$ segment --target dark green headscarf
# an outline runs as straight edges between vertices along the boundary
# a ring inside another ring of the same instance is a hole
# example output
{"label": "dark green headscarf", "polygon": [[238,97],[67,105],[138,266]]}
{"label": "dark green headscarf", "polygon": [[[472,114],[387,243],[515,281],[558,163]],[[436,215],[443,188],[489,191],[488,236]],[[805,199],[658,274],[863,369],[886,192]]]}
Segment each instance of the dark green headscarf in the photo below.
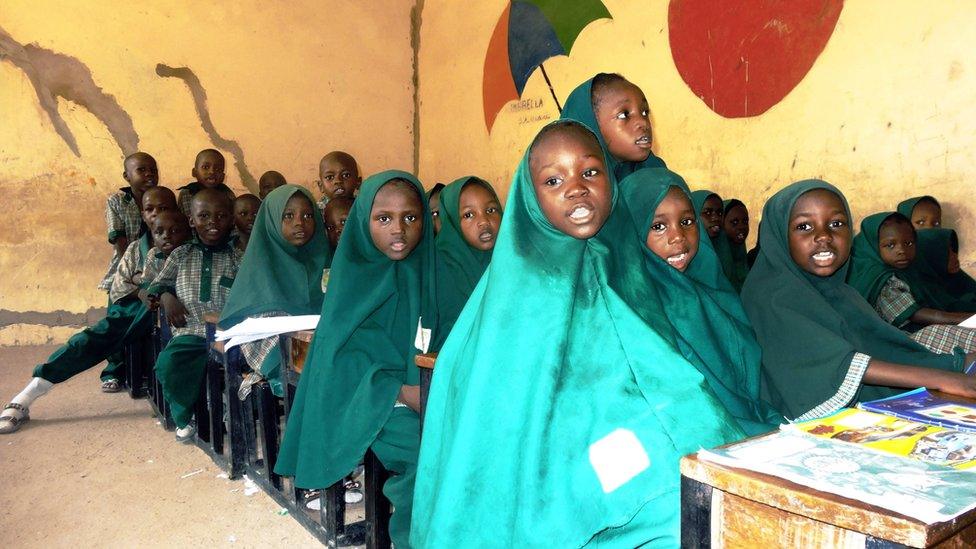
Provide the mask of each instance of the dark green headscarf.
{"label": "dark green headscarf", "polygon": [[424,236],[409,257],[393,262],[374,245],[369,230],[370,214],[377,191],[391,179],[402,179],[411,183],[423,198],[423,188],[415,177],[405,172],[391,170],[374,175],[364,180],[349,216],[333,261],[320,321],[308,353],[275,469],[278,474],[295,477],[296,486],[307,488],[324,488],[334,483],[354,469],[391,414],[401,386],[419,384],[419,373],[414,363],[418,318],[427,329],[436,325],[434,298],[432,229],[429,210],[424,199]]}
{"label": "dark green headscarf", "polygon": [[[578,547],[637,524],[642,512],[659,518],[672,545],[678,541],[679,479],[678,462],[682,454],[741,438],[742,432],[710,391],[700,373],[677,352],[666,336],[647,325],[643,315],[664,315],[646,272],[632,225],[617,199],[610,217],[597,235],[587,240],[574,239],[553,227],[539,206],[530,177],[528,152],[517,169],[491,262],[439,354],[428,403],[415,492],[411,544],[416,547],[452,546],[463,540],[484,540],[487,534],[497,547],[526,546]],[[590,446],[623,428],[639,441],[652,464],[622,485],[605,493],[590,461]]]}
{"label": "dark green headscarf", "polygon": [[[732,272],[733,268],[733,263],[731,245],[725,233],[723,224],[720,224],[719,234],[715,237],[708,238],[720,264],[721,270],[726,279],[730,280],[726,273]],[[717,197],[721,202],[721,196],[711,190],[696,190],[691,193],[692,203],[699,220],[702,221],[701,215],[705,203],[709,197],[713,196]],[[741,288],[734,288],[738,292]],[[706,232],[702,234],[709,235]]]}
{"label": "dark green headscarf", "polygon": [[[850,212],[843,194],[830,184],[819,180],[805,180],[787,186],[768,200],[763,210],[760,238],[763,245],[742,291],[743,305],[752,323],[763,352],[763,382],[772,404],[792,418],[799,417],[832,397],[844,381],[854,354],[858,352],[890,362],[958,371],[963,367],[964,356],[961,351],[954,355],[940,355],[930,352],[896,328],[884,322],[857,291],[845,283],[850,261],[829,277],[819,277],[802,270],[791,258],[788,243],[789,219],[794,203],[806,192],[816,189],[826,189],[841,197],[850,220]],[[895,392],[887,388],[863,384],[855,400],[864,401],[891,395]]]}
{"label": "dark green headscarf", "polygon": [[[731,241],[730,237],[725,233],[723,220],[723,227],[717,239],[724,239],[727,249],[728,254],[727,259],[720,256],[723,270],[734,288],[737,292],[741,292],[742,287],[749,272],[749,268],[748,254],[745,243],[738,244]],[[727,215],[730,209],[737,205],[746,206],[739,199],[734,199],[723,200],[724,214]],[[725,250],[720,251],[724,254]]]}
{"label": "dark green headscarf", "polygon": [[[897,212],[902,214],[910,220],[912,219],[913,210],[918,203],[923,200],[929,200],[933,202],[941,208],[941,205],[935,197],[928,195],[923,195],[921,196],[913,197],[900,202],[897,207]],[[914,223],[912,223],[913,227]]]}
{"label": "dark green headscarf", "polygon": [[968,274],[961,270],[957,273],[948,273],[948,257],[950,249],[958,253],[959,247],[958,237],[955,230],[942,228],[932,228],[918,231],[917,252],[916,263],[924,263],[935,278],[940,288],[944,289],[950,301],[949,306],[951,311],[976,312],[976,281]]}
{"label": "dark green headscarf", "polygon": [[459,202],[462,190],[468,184],[481,185],[498,198],[493,188],[488,182],[474,176],[465,176],[444,187],[440,195],[440,207],[441,229],[436,238],[436,247],[438,254],[438,310],[442,333],[448,332],[480,279],[483,272],[491,260],[492,252],[479,250],[469,245],[465,240],[461,231],[460,222]]}
{"label": "dark green headscarf", "polygon": [[[748,435],[770,431],[785,418],[760,399],[761,351],[738,296],[726,278],[708,238],[700,238],[698,251],[683,274],[643,245],[644,265],[650,274],[676,336],[679,350],[703,375],[719,399]],[[690,197],[690,192],[682,177],[666,169],[644,169],[636,172],[621,182],[620,188],[636,227],[639,242],[645,242],[657,208],[671,187],[676,187]],[[698,219],[699,235],[707,234],[702,223]]]}
{"label": "dark green headscarf", "polygon": [[[644,162],[631,162],[621,161],[612,156],[608,151],[606,141],[600,132],[598,121],[592,107],[592,85],[594,77],[577,86],[567,98],[561,114],[561,119],[570,119],[580,121],[594,132],[606,154],[610,170],[615,176],[619,180],[641,168],[666,168],[666,163],[652,152]],[[652,140],[654,134],[652,129]]]}

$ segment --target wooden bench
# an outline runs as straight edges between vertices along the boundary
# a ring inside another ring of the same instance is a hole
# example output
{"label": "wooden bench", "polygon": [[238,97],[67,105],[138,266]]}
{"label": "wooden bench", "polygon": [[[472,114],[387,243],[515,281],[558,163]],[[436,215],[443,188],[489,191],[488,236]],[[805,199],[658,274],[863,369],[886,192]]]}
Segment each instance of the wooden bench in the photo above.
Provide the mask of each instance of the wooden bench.
{"label": "wooden bench", "polygon": [[148,399],[154,415],[159,418],[161,424],[166,430],[171,431],[175,430],[175,425],[169,407],[164,398],[162,386],[157,377],[155,369],[156,358],[172,337],[171,329],[161,308],[155,312],[154,325],[149,342],[152,355],[152,368],[149,373],[148,386]]}
{"label": "wooden bench", "polygon": [[415,355],[414,361],[420,371],[420,409],[419,414],[420,418],[421,432],[422,432],[425,416],[426,406],[429,394],[430,385],[432,380],[433,371],[438,353],[433,351],[432,353],[421,354]]}
{"label": "wooden bench", "polygon": [[203,393],[198,401],[196,411],[198,430],[195,440],[196,445],[206,452],[216,464],[226,471],[231,479],[240,478],[245,472],[245,465],[248,455],[247,432],[250,421],[244,417],[244,408],[238,396],[246,364],[238,346],[226,351],[223,342],[214,341],[220,312],[204,313],[208,354]]}

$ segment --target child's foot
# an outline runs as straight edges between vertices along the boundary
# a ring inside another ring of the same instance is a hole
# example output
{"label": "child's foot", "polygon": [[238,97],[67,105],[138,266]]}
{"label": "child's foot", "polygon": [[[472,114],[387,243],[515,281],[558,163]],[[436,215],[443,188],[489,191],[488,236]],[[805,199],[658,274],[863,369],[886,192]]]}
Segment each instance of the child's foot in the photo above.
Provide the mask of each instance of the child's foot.
{"label": "child's foot", "polygon": [[177,428],[175,432],[177,442],[183,443],[187,443],[191,442],[196,432],[196,429],[194,425],[191,424],[181,428]]}
{"label": "child's foot", "polygon": [[6,406],[0,416],[0,434],[8,434],[17,431],[25,423],[29,420],[29,412],[28,408],[16,403],[11,403]]}
{"label": "child's foot", "polygon": [[121,386],[120,382],[116,379],[108,379],[110,380],[103,381],[101,387],[102,392],[107,393],[116,393],[121,391]]}
{"label": "child's foot", "polygon": [[346,478],[344,485],[345,491],[344,498],[346,504],[353,504],[361,502],[364,498],[360,482],[353,480],[351,476]]}

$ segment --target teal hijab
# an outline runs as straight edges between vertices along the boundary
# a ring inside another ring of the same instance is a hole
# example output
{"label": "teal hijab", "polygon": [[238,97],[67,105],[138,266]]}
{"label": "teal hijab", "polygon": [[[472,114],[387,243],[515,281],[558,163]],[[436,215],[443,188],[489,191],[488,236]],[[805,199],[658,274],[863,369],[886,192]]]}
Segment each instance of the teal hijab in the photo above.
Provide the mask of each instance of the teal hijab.
{"label": "teal hijab", "polygon": [[[698,252],[682,274],[643,245],[644,264],[659,295],[675,334],[681,354],[700,371],[718,398],[747,434],[754,435],[769,431],[785,421],[783,416],[760,399],[761,351],[738,295],[733,289],[721,270],[721,266],[708,238],[700,238]],[[690,191],[682,178],[668,169],[641,169],[621,181],[620,188],[636,227],[639,242],[644,242],[652,224],[656,209],[672,187],[678,188],[690,199]],[[699,219],[699,235],[707,234]]]}
{"label": "teal hijab", "polygon": [[[700,373],[674,349],[671,336],[650,327],[646,318],[654,314],[665,328],[669,327],[643,264],[632,226],[616,197],[611,215],[597,235],[587,240],[574,239],[555,229],[540,208],[532,186],[527,152],[516,171],[493,258],[439,354],[427,407],[415,492],[411,545],[418,547],[452,546],[460,540],[486,540],[499,547],[522,546],[576,547],[601,541],[629,528],[649,541],[678,544],[680,456],[740,438],[743,434],[709,389]],[[625,483],[602,482],[592,458],[606,474],[605,461],[594,453],[615,436],[627,439],[626,456],[647,456],[651,467],[639,467]],[[667,525],[660,531],[643,530],[640,519],[651,515]]]}
{"label": "teal hijab", "polygon": [[953,273],[948,273],[948,262],[950,249],[958,254],[959,246],[958,236],[955,230],[943,228],[933,228],[918,231],[917,252],[916,262],[924,263],[938,285],[946,294],[951,311],[970,312],[976,312],[976,281],[964,271]]}
{"label": "teal hijab", "polygon": [[[719,234],[713,238],[709,236],[708,239],[717,257],[721,267],[722,273],[732,272],[733,268],[733,263],[731,245],[724,231],[724,227],[720,226]],[[718,194],[709,190],[696,190],[691,193],[693,206],[700,222],[702,222],[701,216],[704,205],[708,198],[715,196],[722,202],[724,207],[724,202]],[[727,273],[725,278],[729,279]]]}
{"label": "teal hijab", "polygon": [[[608,151],[606,141],[600,132],[599,125],[592,106],[592,86],[595,76],[576,87],[567,98],[561,114],[561,118],[576,120],[587,126],[597,137],[604,151]],[[665,162],[651,152],[646,160],[639,162],[620,161],[607,152],[608,167],[618,180],[622,180],[626,176],[641,168],[666,168]]]}
{"label": "teal hijab", "polygon": [[929,200],[941,207],[941,205],[935,197],[928,195],[923,195],[921,196],[913,197],[900,202],[897,207],[897,212],[905,216],[910,220],[912,219],[912,215],[915,207],[918,203],[924,200]]}
{"label": "teal hijab", "polygon": [[[725,232],[724,228],[716,239],[724,239],[727,248],[727,257],[722,260],[723,271],[737,292],[741,292],[742,287],[749,272],[749,265],[748,254],[745,243],[738,244],[732,242]],[[724,211],[725,216],[735,206],[740,205],[745,208],[744,203],[737,199],[729,199],[723,201]],[[722,254],[726,253],[723,249]]]}
{"label": "teal hijab", "polygon": [[424,197],[423,237],[411,254],[400,261],[392,261],[373,244],[369,228],[370,214],[376,194],[389,180],[400,179],[410,182],[421,198],[425,196],[419,181],[407,172],[391,170],[374,175],[364,181],[349,216],[333,261],[319,325],[315,332],[290,414],[275,470],[278,474],[295,477],[296,486],[307,488],[324,488],[334,483],[354,469],[391,415],[401,386],[419,384],[419,373],[413,359],[419,351],[415,345],[419,323],[426,329],[436,325],[433,271],[434,254],[429,210]]}
{"label": "teal hijab", "polygon": [[459,204],[462,189],[468,185],[480,185],[497,197],[493,187],[487,182],[474,176],[467,176],[456,180],[442,189],[440,196],[441,229],[436,238],[436,247],[438,254],[438,309],[442,333],[447,333],[483,274],[492,257],[492,252],[479,250],[469,245],[461,232]]}
{"label": "teal hijab", "polygon": [[[845,282],[850,261],[828,277],[819,277],[802,270],[791,258],[788,243],[789,218],[794,204],[804,193],[816,189],[826,189],[840,197],[850,220],[850,210],[842,193],[831,184],[818,180],[805,180],[787,186],[768,200],[763,210],[760,238],[763,244],[742,292],[743,305],[751,321],[763,352],[763,384],[772,404],[791,418],[799,417],[830,399],[844,383],[854,354],[858,352],[891,362],[960,372],[965,358],[962,352],[952,355],[939,355],[928,351],[901,331],[882,320],[860,294]],[[859,402],[891,395],[895,392],[889,388],[862,384],[855,400]]]}

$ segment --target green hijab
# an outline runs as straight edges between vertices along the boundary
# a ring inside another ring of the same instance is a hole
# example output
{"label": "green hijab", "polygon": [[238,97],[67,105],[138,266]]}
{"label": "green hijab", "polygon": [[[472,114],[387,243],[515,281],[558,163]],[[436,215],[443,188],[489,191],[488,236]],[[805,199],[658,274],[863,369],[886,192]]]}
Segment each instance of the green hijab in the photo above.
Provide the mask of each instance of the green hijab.
{"label": "green hijab", "polygon": [[[325,233],[324,223],[311,193],[302,186],[285,185],[270,192],[259,208],[248,244],[236,278],[220,318],[219,326],[225,330],[253,315],[274,311],[282,311],[292,315],[318,314],[321,310],[323,297],[321,286],[323,270],[331,261],[331,253]],[[312,205],[315,227],[312,239],[300,248],[289,243],[281,233],[282,216],[287,203],[294,195],[302,193]]]}
{"label": "green hijab", "polygon": [[465,176],[444,187],[440,195],[441,229],[435,239],[438,256],[438,310],[442,333],[448,332],[480,279],[492,256],[492,252],[479,250],[469,245],[461,232],[459,202],[462,190],[468,184],[481,185],[498,198],[493,188],[488,182],[474,176]]}
{"label": "green hijab", "polygon": [[[721,258],[723,270],[734,288],[737,292],[741,292],[742,287],[749,272],[748,252],[744,243],[739,244],[733,243],[725,232],[723,223],[723,227],[717,239],[724,240],[727,248],[722,250],[722,254],[728,253],[726,258]],[[746,206],[739,199],[734,199],[723,200],[724,214],[727,215],[730,209],[737,205]]]}
{"label": "green hijab", "polygon": [[[805,180],[787,186],[768,200],[763,210],[760,238],[763,244],[742,292],[743,305],[752,323],[763,352],[763,384],[772,404],[791,418],[799,417],[834,396],[844,381],[854,354],[858,352],[890,362],[960,371],[965,357],[961,351],[954,355],[940,355],[930,352],[896,328],[883,321],[857,291],[845,283],[850,261],[829,277],[819,277],[803,271],[791,258],[788,243],[788,222],[793,205],[805,192],[824,188],[841,197],[850,220],[850,212],[843,194],[830,184],[819,180]],[[864,401],[891,395],[895,391],[882,387],[862,384],[855,401]]]}
{"label": "green hijab", "polygon": [[[600,132],[598,121],[592,107],[592,86],[595,76],[576,87],[567,98],[561,113],[561,119],[571,119],[581,122],[594,132],[604,150],[608,151],[606,141]],[[646,160],[639,162],[629,162],[617,160],[610,153],[606,152],[608,167],[618,180],[622,180],[626,176],[641,168],[666,168],[665,162],[651,152]]]}
{"label": "green hijab", "polygon": [[426,329],[436,325],[436,308],[434,304],[432,225],[425,198],[423,238],[410,255],[401,261],[392,261],[373,245],[369,227],[370,214],[375,196],[382,186],[393,179],[403,179],[412,184],[421,197],[425,196],[418,180],[406,172],[391,170],[374,175],[364,181],[349,216],[333,261],[320,321],[311,344],[292,407],[275,469],[278,474],[295,477],[296,486],[307,488],[324,488],[334,483],[354,469],[391,414],[402,384],[417,385],[420,377],[413,357],[419,352],[415,345],[419,321]]}
{"label": "green hijab", "polygon": [[[674,544],[678,540],[679,479],[678,462],[681,455],[741,438],[742,432],[708,388],[700,373],[675,350],[668,336],[648,326],[645,315],[664,316],[645,270],[630,221],[617,200],[607,222],[595,237],[580,241],[555,229],[540,208],[530,178],[527,152],[517,169],[491,263],[457,321],[438,358],[427,407],[415,493],[411,543],[415,547],[440,547],[491,536],[493,545],[573,547],[600,542],[600,535],[627,526],[639,512],[675,518],[666,525]],[[627,437],[649,457],[650,467],[636,472],[630,480],[605,492],[591,462],[591,445],[613,433]]]}
{"label": "green hijab", "polygon": [[922,200],[929,200],[933,202],[941,208],[941,205],[937,199],[929,195],[923,195],[921,196],[913,197],[900,202],[897,207],[897,212],[911,220],[915,206]]}
{"label": "green hijab", "polygon": [[[724,231],[724,227],[720,225],[720,230],[717,236],[708,238],[720,264],[722,272],[726,279],[730,280],[726,273],[732,272],[733,268],[733,263],[731,245]],[[692,203],[699,220],[701,223],[701,213],[708,198],[715,196],[721,201],[721,197],[716,193],[709,190],[696,190],[691,193]],[[735,289],[739,292],[739,287]]]}
{"label": "green hijab", "polygon": [[[753,330],[742,307],[741,300],[726,278],[708,238],[699,241],[698,251],[683,274],[643,245],[644,262],[673,327],[680,351],[704,376],[710,387],[747,434],[754,435],[769,431],[784,421],[784,417],[760,399],[760,380],[761,352]],[[664,168],[639,170],[621,182],[620,187],[636,228],[639,242],[643,243],[650,229],[657,208],[671,187],[676,187],[690,197],[690,192],[682,177]],[[706,234],[703,224],[698,220],[699,234]]]}
{"label": "green hijab", "polygon": [[917,253],[916,262],[924,263],[937,281],[939,287],[944,289],[950,301],[949,306],[951,311],[976,312],[976,281],[964,271],[953,273],[948,273],[948,258],[950,249],[958,253],[959,247],[958,237],[955,230],[943,228],[932,228],[923,230],[917,232]]}

